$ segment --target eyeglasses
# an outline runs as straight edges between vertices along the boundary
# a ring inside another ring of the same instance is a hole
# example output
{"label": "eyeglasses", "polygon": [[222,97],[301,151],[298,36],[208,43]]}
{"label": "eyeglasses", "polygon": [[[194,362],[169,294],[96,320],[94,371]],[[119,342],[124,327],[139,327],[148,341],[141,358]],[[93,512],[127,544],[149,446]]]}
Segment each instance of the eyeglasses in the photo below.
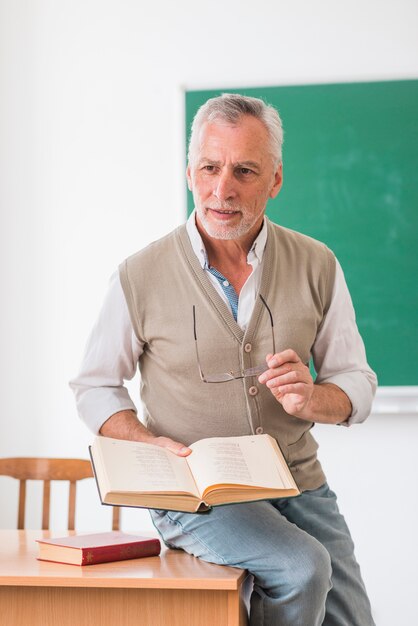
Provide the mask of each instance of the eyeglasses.
{"label": "eyeglasses", "polygon": [[[237,371],[233,371],[205,376],[202,369],[199,356],[198,347],[196,328],[196,308],[193,304],[193,316],[194,336],[197,362],[199,371],[200,379],[205,383],[221,383],[253,376],[259,375],[268,369],[267,363],[257,366]],[[273,345],[272,355],[276,353],[274,335],[274,327],[272,314],[265,300],[261,294],[258,294],[269,315],[272,335],[272,347]]]}

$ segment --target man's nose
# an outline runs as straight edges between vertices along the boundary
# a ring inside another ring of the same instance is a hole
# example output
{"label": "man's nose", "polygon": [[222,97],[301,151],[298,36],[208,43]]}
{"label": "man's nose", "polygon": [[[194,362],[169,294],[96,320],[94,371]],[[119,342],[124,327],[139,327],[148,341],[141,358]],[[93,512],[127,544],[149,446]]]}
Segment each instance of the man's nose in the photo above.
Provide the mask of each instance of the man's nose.
{"label": "man's nose", "polygon": [[233,174],[227,171],[221,173],[217,179],[215,187],[213,193],[216,198],[220,201],[225,201],[234,198],[236,195],[235,182]]}

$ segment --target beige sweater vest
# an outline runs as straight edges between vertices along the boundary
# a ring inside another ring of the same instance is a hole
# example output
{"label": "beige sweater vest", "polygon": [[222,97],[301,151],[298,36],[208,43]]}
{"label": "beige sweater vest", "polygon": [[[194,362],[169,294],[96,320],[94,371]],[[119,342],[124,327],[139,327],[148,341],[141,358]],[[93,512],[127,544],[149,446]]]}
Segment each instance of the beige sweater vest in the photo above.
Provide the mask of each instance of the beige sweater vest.
{"label": "beige sweater vest", "polygon": [[[264,363],[266,354],[273,350],[269,314],[258,297],[246,332],[236,323],[228,307],[216,291],[193,251],[184,225],[127,259],[120,267],[120,277],[135,333],[145,348],[139,360],[141,376],[141,396],[144,407],[145,423],[155,434],[167,436],[187,444],[206,437],[247,435],[262,432],[269,433],[278,441],[300,490],[315,489],[324,483],[325,477],[316,456],[317,445],[309,431],[314,424],[287,414],[268,389],[254,377],[218,384],[205,384],[200,380],[195,351],[193,327],[193,304],[196,308],[197,337],[202,368],[206,375],[251,367]],[[335,276],[335,257],[325,245],[303,235],[278,226],[267,220],[268,236],[264,255],[260,291],[273,314],[276,352],[292,347],[304,363],[308,363],[315,338],[329,306]]]}

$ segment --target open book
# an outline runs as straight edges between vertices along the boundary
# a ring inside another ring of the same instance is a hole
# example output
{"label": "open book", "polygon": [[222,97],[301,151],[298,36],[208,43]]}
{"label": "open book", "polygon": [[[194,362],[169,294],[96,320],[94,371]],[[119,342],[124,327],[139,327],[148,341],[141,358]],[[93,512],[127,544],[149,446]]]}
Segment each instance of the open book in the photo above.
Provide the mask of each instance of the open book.
{"label": "open book", "polygon": [[92,461],[101,500],[104,504],[152,508],[190,512],[201,512],[217,505],[293,496],[300,493],[276,442],[270,435],[210,438],[200,440],[191,445],[192,453],[187,457],[180,457],[166,449],[152,444],[100,437],[96,437],[90,449]]}

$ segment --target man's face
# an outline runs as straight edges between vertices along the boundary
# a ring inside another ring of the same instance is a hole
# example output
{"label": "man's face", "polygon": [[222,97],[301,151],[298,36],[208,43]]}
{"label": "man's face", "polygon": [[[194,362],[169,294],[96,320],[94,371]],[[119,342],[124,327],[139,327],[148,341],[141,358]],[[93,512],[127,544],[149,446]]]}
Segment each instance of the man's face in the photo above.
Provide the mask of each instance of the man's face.
{"label": "man's face", "polygon": [[193,193],[197,217],[197,224],[204,229],[209,236],[218,239],[237,239],[249,235],[256,236],[261,226],[267,201],[278,194],[282,181],[282,172],[281,165],[275,170],[269,150],[269,139],[267,130],[261,122],[255,118],[247,115],[242,117],[238,124],[232,125],[221,120],[203,124],[192,161],[187,168],[187,177],[189,188]]}

